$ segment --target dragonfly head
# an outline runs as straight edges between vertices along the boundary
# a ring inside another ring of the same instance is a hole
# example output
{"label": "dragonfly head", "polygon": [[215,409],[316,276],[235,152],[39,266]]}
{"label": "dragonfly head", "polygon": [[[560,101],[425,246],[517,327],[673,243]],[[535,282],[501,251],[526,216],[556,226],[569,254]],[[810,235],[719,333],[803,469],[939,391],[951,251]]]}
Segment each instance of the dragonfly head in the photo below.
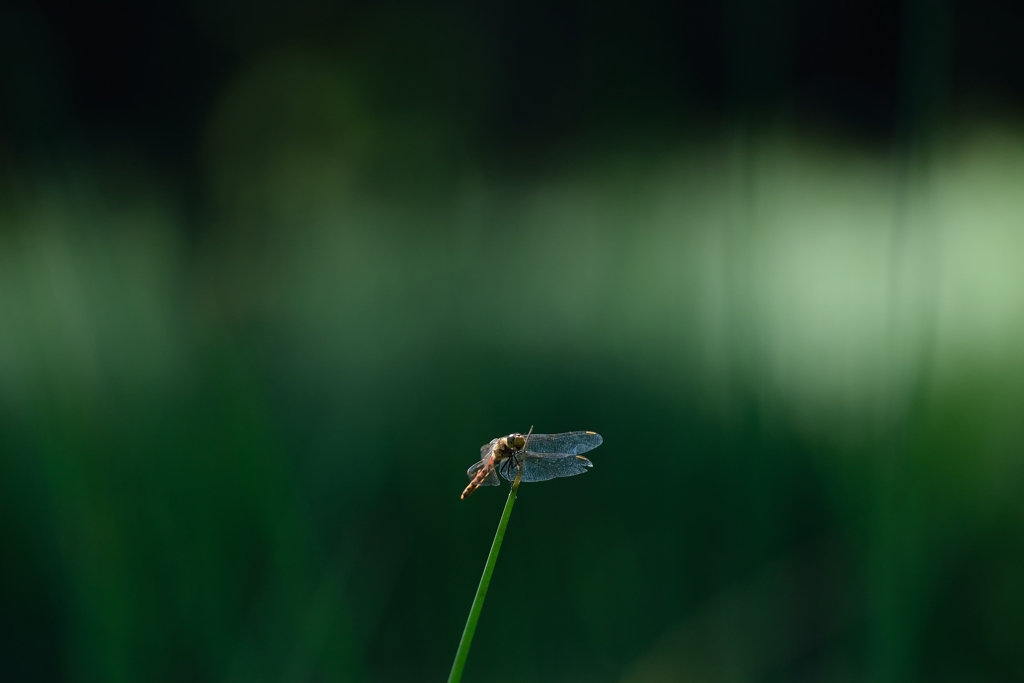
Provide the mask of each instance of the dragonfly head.
{"label": "dragonfly head", "polygon": [[516,450],[520,450],[525,447],[526,443],[525,437],[520,434],[516,433],[514,434],[510,434],[506,439],[508,445]]}

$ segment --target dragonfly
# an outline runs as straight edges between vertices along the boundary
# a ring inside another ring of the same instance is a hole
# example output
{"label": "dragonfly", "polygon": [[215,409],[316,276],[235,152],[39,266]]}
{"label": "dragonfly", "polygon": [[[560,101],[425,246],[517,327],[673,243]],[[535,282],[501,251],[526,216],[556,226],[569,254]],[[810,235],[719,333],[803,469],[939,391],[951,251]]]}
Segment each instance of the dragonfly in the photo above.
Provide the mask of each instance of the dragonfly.
{"label": "dragonfly", "polygon": [[499,474],[512,483],[522,470],[521,481],[528,482],[543,481],[558,477],[572,476],[586,472],[592,466],[592,462],[581,454],[600,446],[604,439],[593,431],[580,431],[555,434],[532,434],[532,429],[525,435],[515,433],[495,439],[481,447],[481,458],[466,471],[471,481],[461,495],[463,501],[481,486],[496,486],[500,484]]}

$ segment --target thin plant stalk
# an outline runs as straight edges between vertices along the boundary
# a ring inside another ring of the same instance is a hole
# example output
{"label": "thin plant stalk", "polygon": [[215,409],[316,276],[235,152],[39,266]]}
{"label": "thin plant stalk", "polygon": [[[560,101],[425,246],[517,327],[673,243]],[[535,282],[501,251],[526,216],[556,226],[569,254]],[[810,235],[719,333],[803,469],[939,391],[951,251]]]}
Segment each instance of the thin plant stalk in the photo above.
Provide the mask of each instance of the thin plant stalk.
{"label": "thin plant stalk", "polygon": [[447,683],[459,683],[461,678],[492,575],[515,500],[522,473],[521,467],[514,481],[500,520],[468,618],[460,642],[449,678]]}

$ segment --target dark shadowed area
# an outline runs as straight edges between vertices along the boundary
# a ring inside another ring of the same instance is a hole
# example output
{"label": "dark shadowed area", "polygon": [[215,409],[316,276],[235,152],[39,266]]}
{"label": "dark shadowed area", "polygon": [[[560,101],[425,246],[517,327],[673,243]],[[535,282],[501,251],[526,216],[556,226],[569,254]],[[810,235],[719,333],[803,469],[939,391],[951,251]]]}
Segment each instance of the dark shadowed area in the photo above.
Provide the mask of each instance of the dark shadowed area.
{"label": "dark shadowed area", "polygon": [[595,430],[605,438],[585,476],[522,485],[463,680],[639,683],[821,681],[1024,681],[1024,40],[1024,11],[1012,2],[696,2],[692,3],[416,2],[43,0],[0,7],[0,679],[7,681],[446,681],[508,487],[458,499],[481,445],[508,432]]}

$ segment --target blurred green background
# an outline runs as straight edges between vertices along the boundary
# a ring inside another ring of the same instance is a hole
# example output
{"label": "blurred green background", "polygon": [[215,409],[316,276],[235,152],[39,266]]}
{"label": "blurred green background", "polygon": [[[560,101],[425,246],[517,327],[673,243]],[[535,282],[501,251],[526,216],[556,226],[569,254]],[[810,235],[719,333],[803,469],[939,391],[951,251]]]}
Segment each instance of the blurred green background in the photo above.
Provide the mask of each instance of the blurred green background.
{"label": "blurred green background", "polygon": [[0,9],[0,679],[10,681],[445,681],[507,490],[482,489],[465,502],[458,499],[481,443],[513,431],[598,430],[605,439],[587,476],[522,487],[466,671],[465,681],[1024,681],[1024,54],[1022,10],[1010,2],[908,2],[488,3],[43,1]]}

